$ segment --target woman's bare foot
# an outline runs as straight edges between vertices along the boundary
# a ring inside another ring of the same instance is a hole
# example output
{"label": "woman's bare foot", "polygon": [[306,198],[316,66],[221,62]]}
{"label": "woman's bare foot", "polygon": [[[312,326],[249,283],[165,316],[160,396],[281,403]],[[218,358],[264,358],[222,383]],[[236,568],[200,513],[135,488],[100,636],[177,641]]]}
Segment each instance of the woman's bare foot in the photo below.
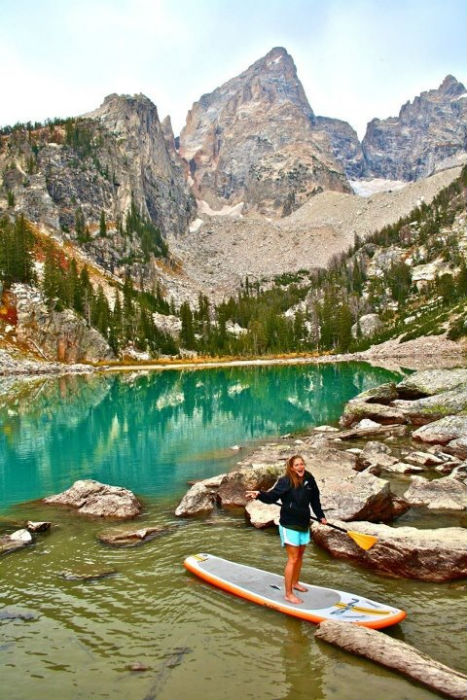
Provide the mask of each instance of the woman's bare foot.
{"label": "woman's bare foot", "polygon": [[303,600],[299,598],[292,593],[292,594],[289,595],[285,595],[285,600],[289,602],[294,604],[298,604],[303,603]]}
{"label": "woman's bare foot", "polygon": [[296,590],[303,592],[307,592],[308,590],[308,588],[299,583],[298,583],[293,586],[293,588]]}

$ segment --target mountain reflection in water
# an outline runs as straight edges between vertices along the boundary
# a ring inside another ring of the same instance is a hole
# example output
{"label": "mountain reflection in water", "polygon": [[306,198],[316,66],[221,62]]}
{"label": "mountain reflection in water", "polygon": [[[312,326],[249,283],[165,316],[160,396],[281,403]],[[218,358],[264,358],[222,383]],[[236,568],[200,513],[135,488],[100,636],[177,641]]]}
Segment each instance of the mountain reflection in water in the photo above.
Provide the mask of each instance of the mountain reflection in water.
{"label": "mountain reflection in water", "polygon": [[245,446],[272,436],[304,430],[312,426],[337,421],[346,402],[358,393],[383,382],[400,379],[400,374],[361,363],[271,366],[193,370],[171,370],[119,375],[69,376],[42,379],[22,385],[9,400],[3,400],[0,410],[0,508],[67,489],[76,479],[89,478],[129,488],[139,494],[154,497],[181,494],[185,489],[187,480],[205,478],[230,468],[238,459],[238,453],[230,448],[234,445]]}

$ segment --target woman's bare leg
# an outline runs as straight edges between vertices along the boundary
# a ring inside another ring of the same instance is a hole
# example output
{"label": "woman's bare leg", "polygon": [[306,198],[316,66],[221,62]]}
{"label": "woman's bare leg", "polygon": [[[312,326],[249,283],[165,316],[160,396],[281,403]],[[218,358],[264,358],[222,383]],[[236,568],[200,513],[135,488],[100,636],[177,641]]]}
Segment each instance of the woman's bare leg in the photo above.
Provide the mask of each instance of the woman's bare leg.
{"label": "woman's bare leg", "polygon": [[299,581],[303,560],[305,549],[306,545],[302,545],[297,548],[298,550],[298,555],[297,560],[295,564],[292,579],[292,588],[300,591],[304,592],[308,590],[308,588],[300,584]]}
{"label": "woman's bare leg", "polygon": [[[297,597],[293,592],[293,585],[295,569],[300,556],[300,547],[291,546],[286,544],[287,560],[284,573],[285,585],[285,599],[289,602],[296,604],[302,603],[304,601]],[[301,569],[301,563],[298,568]]]}

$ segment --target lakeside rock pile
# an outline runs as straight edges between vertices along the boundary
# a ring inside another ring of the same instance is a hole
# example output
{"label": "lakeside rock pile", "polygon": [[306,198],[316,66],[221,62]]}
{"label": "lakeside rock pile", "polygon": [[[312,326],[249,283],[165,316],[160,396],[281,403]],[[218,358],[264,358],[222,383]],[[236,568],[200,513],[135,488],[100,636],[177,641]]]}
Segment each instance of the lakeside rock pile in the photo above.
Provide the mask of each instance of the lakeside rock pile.
{"label": "lakeside rock pile", "polygon": [[[378,537],[378,543],[369,551],[362,550],[348,537],[320,524],[313,523],[312,530],[316,542],[336,557],[346,559],[382,574],[438,582],[467,578],[467,543],[464,527],[450,527],[421,530],[414,527],[390,527],[393,521],[411,508],[424,507],[433,512],[460,513],[465,512],[467,500],[466,470],[467,418],[464,414],[467,407],[467,369],[418,371],[398,384],[388,383],[362,393],[347,404],[340,422],[344,430],[313,429],[310,436],[297,440],[289,438],[262,446],[228,473],[194,484],[178,505],[175,514],[180,517],[206,514],[217,508],[243,508],[248,521],[258,529],[278,525],[280,505],[265,505],[259,501],[246,502],[244,491],[254,489],[268,490],[284,472],[286,458],[299,451],[320,486],[322,505],[329,521],[345,523],[353,529]],[[390,482],[380,475],[415,473],[406,491],[400,496],[393,492]],[[348,440],[368,440],[363,448],[348,446]],[[421,451],[416,443],[424,442],[426,446]]]}

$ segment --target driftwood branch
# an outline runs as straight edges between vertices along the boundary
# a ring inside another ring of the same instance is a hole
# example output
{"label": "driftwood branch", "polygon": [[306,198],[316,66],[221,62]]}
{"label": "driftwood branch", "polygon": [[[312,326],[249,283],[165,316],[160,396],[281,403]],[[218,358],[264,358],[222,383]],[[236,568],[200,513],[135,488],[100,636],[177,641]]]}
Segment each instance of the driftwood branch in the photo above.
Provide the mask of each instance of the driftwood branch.
{"label": "driftwood branch", "polygon": [[347,623],[330,620],[321,623],[315,633],[316,637],[350,652],[369,659],[401,673],[444,695],[457,700],[465,700],[467,696],[467,676],[440,663],[406,643],[395,639],[379,631]]}

